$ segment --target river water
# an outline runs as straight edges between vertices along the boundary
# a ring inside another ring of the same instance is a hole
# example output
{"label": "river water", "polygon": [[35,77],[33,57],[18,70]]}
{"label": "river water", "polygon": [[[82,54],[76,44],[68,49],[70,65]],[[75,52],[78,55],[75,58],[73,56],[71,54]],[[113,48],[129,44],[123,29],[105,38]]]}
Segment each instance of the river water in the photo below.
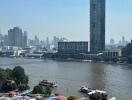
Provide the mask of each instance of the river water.
{"label": "river water", "polygon": [[78,91],[80,87],[80,86],[84,86],[86,85],[92,88],[98,89],[105,90],[109,93],[109,96],[114,96],[118,99],[116,100],[132,100],[132,66],[130,65],[120,65],[104,64],[98,63],[78,62],[73,62],[59,61],[49,60],[35,59],[15,58],[0,58],[0,67],[3,68],[12,68],[15,66],[21,66],[25,69],[26,73],[29,77],[29,83],[31,87],[32,87],[37,84],[38,84],[38,82],[44,79],[53,80],[53,81],[57,81],[59,85],[57,89],[56,90],[57,93],[68,96],[73,95],[82,96]]}

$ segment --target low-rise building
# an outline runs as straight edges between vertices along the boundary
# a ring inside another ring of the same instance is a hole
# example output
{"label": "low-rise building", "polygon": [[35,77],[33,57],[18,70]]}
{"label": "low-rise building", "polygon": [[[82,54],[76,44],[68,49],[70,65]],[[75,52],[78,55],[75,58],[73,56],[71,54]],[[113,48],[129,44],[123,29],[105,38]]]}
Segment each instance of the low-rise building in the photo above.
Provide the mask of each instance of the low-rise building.
{"label": "low-rise building", "polygon": [[108,51],[104,51],[103,54],[104,59],[111,60],[115,59],[122,56],[121,50],[106,50]]}
{"label": "low-rise building", "polygon": [[79,57],[80,54],[84,53],[88,53],[88,42],[83,41],[77,42],[79,41],[76,41],[72,42],[58,42],[58,51],[59,57],[68,58],[75,58]]}

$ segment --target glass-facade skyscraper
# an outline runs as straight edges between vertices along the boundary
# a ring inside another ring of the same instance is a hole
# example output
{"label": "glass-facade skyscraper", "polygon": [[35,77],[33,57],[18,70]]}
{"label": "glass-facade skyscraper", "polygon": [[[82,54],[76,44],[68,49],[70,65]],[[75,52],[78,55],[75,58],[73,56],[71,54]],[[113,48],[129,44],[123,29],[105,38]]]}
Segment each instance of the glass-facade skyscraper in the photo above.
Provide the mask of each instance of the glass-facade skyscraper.
{"label": "glass-facade skyscraper", "polygon": [[90,51],[95,53],[104,51],[105,49],[105,0],[90,0]]}

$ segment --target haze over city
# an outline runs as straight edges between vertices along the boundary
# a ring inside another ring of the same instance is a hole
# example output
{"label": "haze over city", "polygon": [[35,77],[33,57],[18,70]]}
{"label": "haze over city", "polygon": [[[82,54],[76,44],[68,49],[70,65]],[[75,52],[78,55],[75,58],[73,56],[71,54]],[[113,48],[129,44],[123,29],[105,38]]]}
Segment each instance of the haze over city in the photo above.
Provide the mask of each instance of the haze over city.
{"label": "haze over city", "polygon": [[[0,20],[0,32],[3,34],[7,34],[9,29],[13,27],[18,26],[22,28],[24,30],[28,31],[29,38],[33,38],[35,34],[36,36],[37,34],[40,39],[45,39],[48,35],[48,37],[57,36],[63,36],[69,39],[70,40],[84,40],[89,41],[89,22],[90,18],[89,10],[90,6],[89,4],[89,0],[27,0],[18,0],[1,0],[0,7],[0,15],[1,13]],[[125,39],[129,40],[131,39],[132,30],[131,32],[131,25],[130,25],[132,22],[131,18],[132,18],[131,8],[132,1],[130,0],[107,0],[106,5],[106,43],[108,43],[110,39],[111,38],[113,38],[117,41],[121,39],[121,37],[125,35]]]}

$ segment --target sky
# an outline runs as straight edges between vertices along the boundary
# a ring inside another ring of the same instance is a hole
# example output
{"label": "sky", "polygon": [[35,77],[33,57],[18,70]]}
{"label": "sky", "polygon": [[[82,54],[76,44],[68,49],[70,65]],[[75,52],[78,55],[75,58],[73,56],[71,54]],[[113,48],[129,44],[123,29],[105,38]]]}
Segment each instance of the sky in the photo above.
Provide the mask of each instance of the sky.
{"label": "sky", "polygon": [[[47,35],[51,40],[53,36],[65,37],[70,40],[79,41],[89,41],[89,30],[90,24],[89,26],[90,14],[89,9],[90,7],[89,0],[0,0],[0,33],[5,34],[7,34],[9,29],[18,26],[24,30],[22,31],[28,31],[28,37],[33,39],[35,34],[36,35],[41,39],[46,39]],[[131,29],[132,21],[132,0],[106,0],[106,42],[109,42],[110,38],[112,38],[116,40],[116,41],[120,40],[124,35],[127,40],[128,40],[132,39],[132,27]]]}

